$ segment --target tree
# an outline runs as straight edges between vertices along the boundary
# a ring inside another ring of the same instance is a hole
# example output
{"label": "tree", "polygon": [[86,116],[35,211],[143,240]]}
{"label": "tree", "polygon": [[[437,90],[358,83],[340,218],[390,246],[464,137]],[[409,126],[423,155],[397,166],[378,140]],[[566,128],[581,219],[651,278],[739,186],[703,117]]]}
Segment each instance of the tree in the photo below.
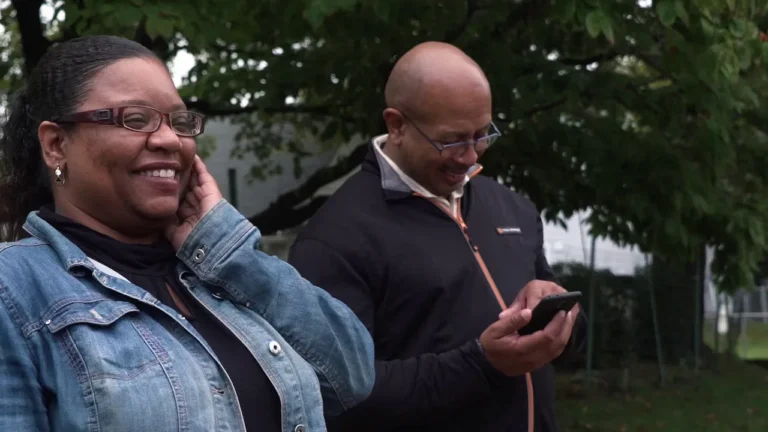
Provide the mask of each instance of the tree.
{"label": "tree", "polygon": [[[768,2],[755,0],[659,0],[654,2],[630,0],[442,0],[438,2],[413,2],[402,0],[266,0],[261,2],[196,0],[185,2],[83,0],[56,2],[54,6],[65,13],[42,25],[36,12],[43,1],[13,1],[0,10],[11,36],[3,39],[3,53],[23,53],[24,69],[12,57],[2,65],[6,88],[18,83],[20,71],[30,69],[49,45],[81,34],[110,33],[131,37],[154,49],[165,60],[184,48],[198,59],[180,91],[191,106],[212,115],[231,115],[242,127],[240,152],[254,152],[264,163],[253,170],[257,178],[275,171],[267,156],[280,149],[295,154],[297,170],[307,152],[298,141],[275,137],[273,124],[288,121],[302,133],[316,133],[330,149],[358,134],[366,137],[381,131],[382,87],[397,56],[422,40],[441,40],[457,44],[481,64],[493,85],[495,119],[505,138],[484,157],[485,172],[531,197],[550,221],[589,208],[592,233],[669,257],[692,258],[704,244],[716,247],[714,270],[725,290],[749,285],[768,241],[768,203],[765,198],[767,146],[763,130],[765,116],[759,108],[767,90],[764,68],[768,50],[761,28]],[[254,220],[268,232],[299,223],[318,207],[319,200],[297,210],[296,206],[310,198],[319,187],[349,171],[363,158],[362,145],[281,198]]]}

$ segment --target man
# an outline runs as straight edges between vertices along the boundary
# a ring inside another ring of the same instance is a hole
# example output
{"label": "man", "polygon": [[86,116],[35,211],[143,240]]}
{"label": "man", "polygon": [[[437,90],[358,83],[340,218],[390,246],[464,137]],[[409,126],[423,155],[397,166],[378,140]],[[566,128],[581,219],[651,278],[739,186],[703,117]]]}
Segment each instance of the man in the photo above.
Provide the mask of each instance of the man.
{"label": "man", "polygon": [[[490,86],[481,68],[460,50],[448,44],[431,42],[418,45],[396,62],[385,89],[386,107],[383,114],[389,134],[375,138],[360,172],[351,177],[311,220],[292,248],[289,260],[306,278],[349,305],[375,338],[377,378],[370,398],[329,423],[330,431],[516,431],[556,432],[554,410],[554,373],[550,363],[583,343],[583,316],[577,307],[554,318],[544,330],[522,337],[515,332],[530,320],[531,311],[543,296],[566,291],[551,281],[554,277],[543,254],[542,222],[533,204],[491,179],[480,176],[477,160],[500,134],[492,122]],[[571,337],[578,316],[575,336]]]}

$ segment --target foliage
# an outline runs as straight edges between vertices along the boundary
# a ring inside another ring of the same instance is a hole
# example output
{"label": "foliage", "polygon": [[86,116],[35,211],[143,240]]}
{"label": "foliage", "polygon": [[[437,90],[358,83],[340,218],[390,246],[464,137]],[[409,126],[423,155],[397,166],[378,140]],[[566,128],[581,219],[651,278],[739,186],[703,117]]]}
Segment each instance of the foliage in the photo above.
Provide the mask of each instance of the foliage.
{"label": "foliage", "polygon": [[[594,310],[591,310],[589,302],[590,294],[591,271],[587,266],[574,262],[553,264],[553,270],[557,278],[558,283],[572,291],[581,291],[584,298],[580,304],[586,314],[594,318],[593,353],[594,368],[598,369],[622,367],[638,358],[638,353],[641,349],[637,339],[640,334],[650,334],[653,338],[653,327],[640,328],[636,323],[637,316],[642,313],[637,306],[640,298],[647,294],[647,282],[642,274],[630,276],[616,275],[607,270],[596,269],[594,274],[596,291]],[[587,353],[585,347],[584,357],[567,366],[581,368],[585,366]],[[654,342],[652,338],[648,347],[653,351]]]}
{"label": "foliage", "polygon": [[[266,0],[258,2],[197,0],[161,3],[157,0],[67,0],[53,5],[64,12],[43,27],[46,39],[54,42],[80,34],[111,33],[134,37],[169,60],[182,48],[195,55],[197,61],[181,90],[190,105],[211,115],[233,115],[242,128],[240,153],[254,153],[262,162],[253,172],[262,177],[279,170],[268,163],[271,153],[284,150],[296,156],[295,171],[300,171],[302,157],[317,151],[307,145],[307,136],[319,136],[325,150],[381,131],[382,87],[396,57],[421,40],[447,40],[465,49],[486,70],[493,87],[495,116],[505,137],[485,158],[486,172],[530,196],[551,220],[589,207],[591,232],[665,256],[691,258],[704,244],[716,247],[714,269],[723,290],[751,285],[753,273],[768,244],[768,200],[764,199],[768,143],[761,129],[766,122],[761,107],[767,88],[763,70],[768,54],[762,22],[768,4],[767,0],[660,0],[655,2],[631,0],[443,0],[431,3],[399,0]],[[18,43],[33,39],[36,26],[22,19],[21,9],[42,1],[15,1],[0,6],[3,23],[12,34],[0,36],[0,92],[18,84],[20,51],[29,67],[47,46]],[[284,217],[332,177],[344,174],[343,168],[320,174],[275,202],[274,220],[294,220]],[[352,167],[362,153],[354,151],[341,168]],[[280,131],[287,122],[292,132],[287,137]],[[15,6],[18,25],[9,21]]]}
{"label": "foliage", "polygon": [[[595,283],[594,310],[590,310],[591,270],[581,263],[559,263],[553,266],[558,282],[572,291],[581,291],[584,296],[581,305],[587,315],[594,317],[593,354],[594,368],[608,368],[627,367],[636,362],[657,361],[657,347],[649,291],[652,285],[656,298],[656,311],[664,363],[679,364],[692,361],[694,356],[695,320],[695,269],[678,262],[669,262],[657,257],[650,266],[637,268],[633,275],[617,275],[607,270],[595,269]],[[572,366],[584,366],[586,355],[583,361]],[[648,279],[649,271],[652,279]]]}

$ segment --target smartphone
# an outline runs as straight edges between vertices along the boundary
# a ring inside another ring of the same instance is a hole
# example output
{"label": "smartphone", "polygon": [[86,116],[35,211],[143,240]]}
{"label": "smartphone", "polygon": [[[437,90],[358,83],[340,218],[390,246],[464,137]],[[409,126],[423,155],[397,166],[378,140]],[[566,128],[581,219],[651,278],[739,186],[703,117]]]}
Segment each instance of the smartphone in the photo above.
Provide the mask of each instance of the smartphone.
{"label": "smartphone", "polygon": [[529,323],[522,328],[518,330],[518,334],[523,335],[528,335],[545,328],[548,323],[556,316],[558,312],[563,311],[568,312],[581,300],[582,294],[580,291],[574,291],[559,294],[555,294],[544,297],[536,306],[532,312],[532,317]]}

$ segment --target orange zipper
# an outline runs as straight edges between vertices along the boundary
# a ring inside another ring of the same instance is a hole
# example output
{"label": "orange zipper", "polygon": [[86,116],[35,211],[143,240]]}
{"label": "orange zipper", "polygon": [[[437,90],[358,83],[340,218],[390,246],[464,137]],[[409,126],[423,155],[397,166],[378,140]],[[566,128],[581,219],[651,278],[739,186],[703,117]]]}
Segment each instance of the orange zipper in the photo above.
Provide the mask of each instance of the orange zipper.
{"label": "orange zipper", "polygon": [[[455,221],[461,230],[463,235],[486,279],[492,290],[501,309],[505,310],[507,306],[481,255],[477,246],[472,241],[469,235],[468,228],[461,214],[461,198],[457,199],[456,204],[458,217],[454,215],[450,208],[449,208],[442,203],[434,199],[428,198],[423,195],[418,193],[413,194],[426,199],[438,207],[454,221]],[[531,374],[526,372],[525,376],[527,389],[528,409],[528,432],[534,432],[534,392]]]}

